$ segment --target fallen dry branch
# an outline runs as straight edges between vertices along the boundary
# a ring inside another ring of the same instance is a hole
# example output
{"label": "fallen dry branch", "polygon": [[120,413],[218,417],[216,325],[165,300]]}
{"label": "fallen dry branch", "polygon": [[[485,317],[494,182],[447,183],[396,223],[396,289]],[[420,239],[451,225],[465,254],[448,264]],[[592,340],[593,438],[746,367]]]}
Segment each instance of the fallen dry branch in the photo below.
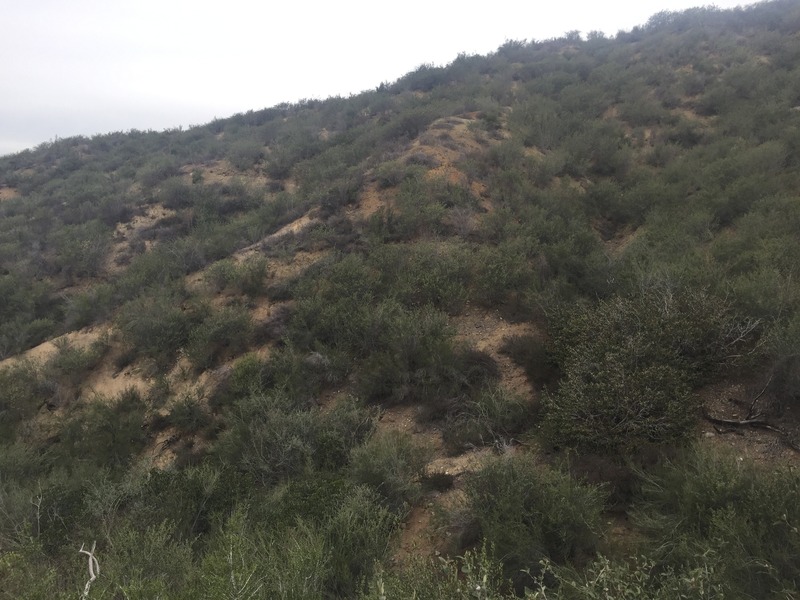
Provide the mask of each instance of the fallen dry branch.
{"label": "fallen dry branch", "polygon": [[96,579],[100,572],[99,562],[95,556],[96,542],[93,542],[91,550],[85,550],[83,544],[78,552],[88,556],[88,564],[89,576],[90,576],[85,585],[81,600],[85,600],[88,598],[91,586]]}
{"label": "fallen dry branch", "polygon": [[756,418],[748,418],[740,420],[730,419],[725,419],[714,417],[705,410],[704,416],[707,420],[716,425],[721,425],[733,427],[741,427],[746,426],[763,429],[779,434],[785,444],[795,451],[800,452],[800,445],[792,439],[791,435],[785,430],[779,427],[773,425],[762,419]]}

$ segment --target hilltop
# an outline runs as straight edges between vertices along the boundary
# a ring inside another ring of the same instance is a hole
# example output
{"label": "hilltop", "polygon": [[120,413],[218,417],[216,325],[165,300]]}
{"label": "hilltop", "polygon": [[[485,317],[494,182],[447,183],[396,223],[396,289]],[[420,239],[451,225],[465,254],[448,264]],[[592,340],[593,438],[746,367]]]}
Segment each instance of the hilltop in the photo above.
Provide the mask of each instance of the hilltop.
{"label": "hilltop", "polygon": [[785,597],[800,586],[797,491],[800,436],[800,2],[780,0],[728,12],[710,8],[658,14],[632,32],[505,44],[489,56],[461,56],[445,67],[422,66],[399,80],[356,96],[275,106],[184,130],[119,133],[57,140],[0,161],[0,597],[73,598],[90,579],[80,549],[92,546],[102,569],[86,597],[197,598],[454,598],[559,597]]}

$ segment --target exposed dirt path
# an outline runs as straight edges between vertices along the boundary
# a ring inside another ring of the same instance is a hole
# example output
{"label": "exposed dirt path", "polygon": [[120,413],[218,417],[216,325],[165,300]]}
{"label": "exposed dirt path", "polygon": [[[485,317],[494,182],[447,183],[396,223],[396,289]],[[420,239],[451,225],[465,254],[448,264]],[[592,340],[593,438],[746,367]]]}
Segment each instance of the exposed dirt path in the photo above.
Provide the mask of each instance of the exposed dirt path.
{"label": "exposed dirt path", "polygon": [[506,339],[513,336],[536,335],[538,332],[534,325],[527,323],[512,323],[505,320],[495,311],[488,311],[469,307],[463,314],[452,319],[457,329],[456,339],[465,342],[478,350],[489,354],[496,362],[500,371],[500,384],[509,391],[519,394],[527,398],[533,398],[535,392],[523,369],[504,354],[500,353],[500,349]]}
{"label": "exposed dirt path", "polygon": [[[418,408],[413,406],[401,406],[387,409],[378,423],[378,432],[394,429],[410,435],[413,441],[432,450],[432,458],[425,469],[429,477],[437,475],[452,478],[453,486],[443,491],[430,491],[425,494],[420,503],[412,508],[400,533],[393,559],[400,564],[419,554],[432,556],[436,551],[447,551],[448,544],[446,528],[437,527],[435,517],[438,512],[451,510],[462,502],[464,476],[478,469],[485,460],[495,452],[493,448],[480,448],[463,453],[457,456],[449,456],[445,448],[439,426],[434,423],[418,423],[415,418]],[[463,314],[452,319],[457,331],[456,339],[490,355],[497,362],[500,372],[500,384],[505,388],[526,398],[533,398],[534,391],[523,370],[499,351],[508,336],[537,334],[535,327],[528,323],[509,323],[495,312],[471,308]]]}

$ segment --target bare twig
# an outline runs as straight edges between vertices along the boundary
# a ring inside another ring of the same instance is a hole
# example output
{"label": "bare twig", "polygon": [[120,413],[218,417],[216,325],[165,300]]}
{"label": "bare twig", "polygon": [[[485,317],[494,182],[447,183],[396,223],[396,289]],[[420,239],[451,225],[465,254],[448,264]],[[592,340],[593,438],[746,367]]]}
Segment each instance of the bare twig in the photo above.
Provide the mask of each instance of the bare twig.
{"label": "bare twig", "polygon": [[761,397],[765,393],[772,380],[773,376],[771,373],[768,380],[762,389],[755,397],[752,401],[747,414],[747,419],[750,419],[756,416],[755,410],[756,404]]}
{"label": "bare twig", "polygon": [[762,419],[756,418],[749,418],[741,420],[723,419],[711,416],[707,411],[703,413],[707,420],[717,425],[734,426],[748,426],[767,430],[779,434],[786,445],[795,451],[800,452],[800,446],[794,441],[789,433],[785,430],[775,426]]}
{"label": "bare twig", "polygon": [[86,554],[88,557],[88,566],[90,578],[86,583],[81,599],[82,600],[87,600],[91,585],[96,579],[100,572],[99,563],[94,554],[96,546],[96,541],[93,542],[91,550],[85,550],[82,544],[79,553]]}
{"label": "bare twig", "polygon": [[39,485],[39,495],[35,499],[31,498],[30,502],[36,509],[36,518],[37,536],[39,536],[41,532],[41,511],[43,500],[43,495],[41,491],[41,485]]}

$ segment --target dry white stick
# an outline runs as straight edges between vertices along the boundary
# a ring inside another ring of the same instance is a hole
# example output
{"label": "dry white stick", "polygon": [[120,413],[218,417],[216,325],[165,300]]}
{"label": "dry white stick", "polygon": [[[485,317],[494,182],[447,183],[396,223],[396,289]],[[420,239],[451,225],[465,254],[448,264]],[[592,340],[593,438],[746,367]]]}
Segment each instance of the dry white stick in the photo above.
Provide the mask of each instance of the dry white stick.
{"label": "dry white stick", "polygon": [[100,572],[99,563],[94,554],[96,546],[96,541],[94,541],[91,550],[85,550],[82,544],[79,553],[86,554],[88,557],[88,565],[90,578],[86,583],[81,599],[82,600],[87,600],[91,585],[96,579]]}

